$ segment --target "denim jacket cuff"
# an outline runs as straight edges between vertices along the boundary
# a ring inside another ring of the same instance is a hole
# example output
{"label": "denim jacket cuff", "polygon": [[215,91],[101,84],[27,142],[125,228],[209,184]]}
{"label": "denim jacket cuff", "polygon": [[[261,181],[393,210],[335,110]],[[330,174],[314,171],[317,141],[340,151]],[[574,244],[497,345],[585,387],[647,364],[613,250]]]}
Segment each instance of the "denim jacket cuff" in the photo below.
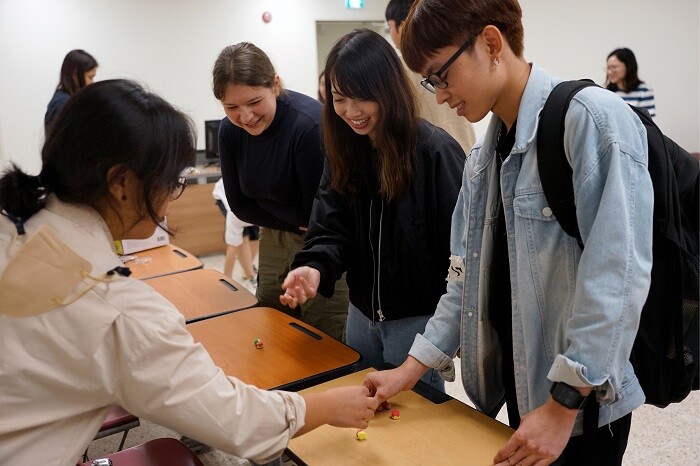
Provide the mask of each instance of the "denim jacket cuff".
{"label": "denim jacket cuff", "polygon": [[444,353],[420,334],[417,334],[409,354],[423,364],[436,370],[445,381],[452,382],[455,380],[455,369],[453,359]]}
{"label": "denim jacket cuff", "polygon": [[563,355],[559,354],[555,358],[554,362],[547,376],[548,379],[554,382],[563,382],[574,387],[594,387],[599,401],[605,404],[614,402],[616,397],[614,388],[611,383],[609,378],[598,380],[594,380],[587,374],[588,368],[579,363],[575,362]]}

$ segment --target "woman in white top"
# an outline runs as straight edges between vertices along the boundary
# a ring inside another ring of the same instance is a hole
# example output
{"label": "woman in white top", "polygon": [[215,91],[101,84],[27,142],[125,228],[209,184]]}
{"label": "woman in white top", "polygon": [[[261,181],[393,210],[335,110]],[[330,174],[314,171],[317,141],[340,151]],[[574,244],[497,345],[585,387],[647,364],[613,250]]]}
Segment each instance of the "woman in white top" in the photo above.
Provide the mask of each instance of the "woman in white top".
{"label": "woman in white top", "polygon": [[629,48],[620,48],[613,51],[608,55],[606,65],[606,88],[621,96],[628,104],[646,109],[652,117],[656,116],[654,96],[653,90],[644,82],[639,79],[638,74],[638,65],[634,54]]}
{"label": "woman in white top", "polygon": [[280,455],[290,439],[323,424],[365,429],[377,406],[365,387],[346,387],[311,395],[261,390],[222,373],[202,346],[194,342],[180,313],[146,283],[131,279],[114,252],[114,240],[149,237],[167,214],[170,201],[178,197],[186,185],[179,173],[195,160],[194,131],[191,121],[165,101],[127,80],[101,81],[76,93],[48,136],[42,151],[42,170],[38,176],[27,175],[14,165],[0,178],[0,407],[0,464],[74,465],[98,430],[112,404],[119,404],[130,412],[238,456],[263,462]]}
{"label": "woman in white top", "polygon": [[260,227],[240,220],[231,210],[226,197],[223,181],[221,177],[215,184],[212,194],[218,206],[225,218],[225,242],[227,246],[223,271],[225,275],[232,277],[236,259],[238,260],[243,270],[243,281],[245,285],[257,286],[257,272],[253,261],[258,254],[259,249]]}

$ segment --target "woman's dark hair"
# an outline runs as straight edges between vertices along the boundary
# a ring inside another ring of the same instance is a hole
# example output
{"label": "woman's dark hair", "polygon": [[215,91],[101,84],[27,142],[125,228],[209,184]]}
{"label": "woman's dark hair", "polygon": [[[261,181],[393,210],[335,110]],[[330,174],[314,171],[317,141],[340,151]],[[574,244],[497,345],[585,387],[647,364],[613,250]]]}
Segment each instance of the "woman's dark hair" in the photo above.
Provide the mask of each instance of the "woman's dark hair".
{"label": "woman's dark hair", "polygon": [[524,30],[522,22],[522,10],[517,0],[418,0],[414,3],[402,29],[401,48],[402,55],[408,67],[415,71],[422,71],[426,62],[437,50],[450,46],[460,47],[468,41],[472,41],[465,51],[472,52],[476,37],[489,25],[496,26],[505,38],[514,54],[519,57],[524,53]]}
{"label": "woman's dark hair", "polygon": [[77,49],[69,52],[64,58],[60,74],[60,80],[57,89],[62,89],[70,95],[74,95],[77,91],[85,87],[85,73],[93,69],[98,67],[98,63],[93,56],[83,50]]}
{"label": "woman's dark hair", "polygon": [[196,131],[190,119],[167,102],[134,82],[126,80],[105,80],[86,87],[72,97],[48,134],[42,150],[42,169],[38,176],[26,175],[15,164],[0,177],[0,209],[15,217],[26,220],[43,207],[47,195],[53,193],[63,202],[97,207],[102,199],[110,200],[108,172],[111,168],[118,167],[112,176],[118,176],[129,170],[142,182],[145,213],[156,223],[162,221],[152,203],[177,187],[181,173],[187,167],[194,164],[196,152],[195,139]]}
{"label": "woman's dark hair", "polygon": [[[325,104],[326,100],[327,100],[325,95],[321,92],[320,85],[321,79],[324,78],[325,80],[325,70],[319,74],[318,79],[318,84],[317,89],[318,87],[317,94],[317,100],[320,102]],[[325,89],[325,84],[324,87]]]}
{"label": "woman's dark hair", "polygon": [[401,24],[407,17],[411,7],[414,0],[390,0],[386,8],[385,13],[385,18],[387,22],[391,20],[395,21],[395,26],[398,28]]}
{"label": "woman's dark hair", "polygon": [[374,147],[378,155],[375,168],[378,173],[380,195],[387,200],[397,199],[404,194],[413,178],[419,123],[414,89],[398,56],[387,40],[375,32],[367,29],[357,29],[344,36],[334,45],[327,58],[325,75],[327,100],[324,109],[323,137],[329,165],[332,173],[331,188],[339,192],[357,193],[359,180],[358,172],[364,152],[369,155],[371,148],[368,137],[359,135],[334,111],[332,89],[346,97],[379,103],[379,110]]}
{"label": "woman's dark hair", "polygon": [[612,91],[623,90],[626,92],[633,92],[639,85],[643,83],[638,76],[638,65],[634,53],[628,48],[618,48],[610,53],[607,58],[610,58],[614,56],[626,66],[626,73],[622,80],[624,89],[610,82],[606,73],[606,88]]}
{"label": "woman's dark hair", "polygon": [[223,100],[228,85],[247,85],[253,87],[260,87],[273,88],[276,72],[268,56],[254,44],[246,42],[242,42],[234,45],[228,46],[221,51],[215,62],[213,70],[213,93],[217,100]]}

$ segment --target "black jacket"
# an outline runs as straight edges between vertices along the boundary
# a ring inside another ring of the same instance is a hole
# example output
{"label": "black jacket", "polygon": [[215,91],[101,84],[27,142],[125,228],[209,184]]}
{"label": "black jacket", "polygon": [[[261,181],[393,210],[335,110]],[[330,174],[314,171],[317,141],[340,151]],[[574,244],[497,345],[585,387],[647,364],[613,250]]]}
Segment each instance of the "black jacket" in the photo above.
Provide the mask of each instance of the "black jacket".
{"label": "black jacket", "polygon": [[378,183],[372,160],[375,154],[368,154],[361,176],[364,181],[360,193],[354,196],[339,194],[329,188],[330,172],[327,164],[314,202],[304,248],[296,255],[292,268],[308,265],[318,269],[321,273],[320,293],[327,297],[332,296],[335,283],[346,269],[350,301],[370,319],[391,320],[434,313],[438,300],[445,291],[450,252],[449,246],[451,218],[460,188],[465,156],[459,144],[442,129],[423,121],[420,125],[420,133],[414,178],[404,197],[400,201],[385,202],[378,195]]}

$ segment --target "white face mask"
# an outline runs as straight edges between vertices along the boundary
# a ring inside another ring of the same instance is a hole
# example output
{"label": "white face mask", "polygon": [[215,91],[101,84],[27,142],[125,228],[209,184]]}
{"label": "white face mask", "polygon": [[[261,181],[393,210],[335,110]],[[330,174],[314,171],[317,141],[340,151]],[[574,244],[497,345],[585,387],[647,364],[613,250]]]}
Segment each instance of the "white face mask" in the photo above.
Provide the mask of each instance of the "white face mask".
{"label": "white face mask", "polygon": [[74,301],[93,286],[87,285],[88,289],[76,290],[77,286],[83,282],[92,270],[92,265],[68,247],[49,227],[43,226],[22,245],[20,249],[9,262],[0,280],[0,314],[16,317],[33,316],[47,312],[63,304],[68,300]]}

